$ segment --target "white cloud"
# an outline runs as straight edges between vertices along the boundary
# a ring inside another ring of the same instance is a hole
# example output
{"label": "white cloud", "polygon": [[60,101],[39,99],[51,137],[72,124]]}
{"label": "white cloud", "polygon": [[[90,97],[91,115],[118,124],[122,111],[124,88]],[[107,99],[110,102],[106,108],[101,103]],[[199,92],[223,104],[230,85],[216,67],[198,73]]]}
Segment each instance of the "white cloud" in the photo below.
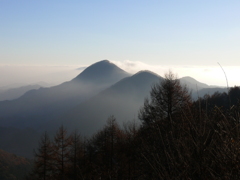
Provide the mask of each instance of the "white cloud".
{"label": "white cloud", "polygon": [[[80,67],[86,67],[86,65],[82,66],[34,66],[26,65],[22,66],[14,65],[0,65],[0,89],[5,86],[16,84],[16,86],[36,83],[41,82],[45,82],[54,85],[59,84],[66,81],[69,81],[75,77],[85,69]],[[225,76],[221,68],[217,63],[216,66],[170,66],[154,64],[148,64],[138,61],[134,61],[127,60],[123,61],[110,61],[115,64],[124,70],[133,74],[141,70],[149,70],[158,74],[162,76],[170,70],[174,73],[179,76],[177,77],[190,76],[201,82],[212,85],[226,86],[226,81]],[[239,76],[240,78],[240,66],[223,66],[225,72],[228,78],[229,86],[240,85]]]}
{"label": "white cloud", "polygon": [[[156,65],[150,65],[139,61],[135,61],[125,60],[123,61],[110,61],[112,62],[124,70],[128,72],[133,74],[138,72],[139,71],[144,70],[148,70],[158,73],[160,75],[164,75],[166,68],[164,66]],[[161,73],[162,72],[164,73]]]}
{"label": "white cloud", "polygon": [[[227,86],[226,79],[224,73],[221,68],[217,63],[216,66],[179,66],[181,65],[175,66],[169,66],[163,65],[165,66],[157,65],[158,64],[152,65],[137,61],[124,60],[126,61],[111,61],[114,63],[118,66],[126,71],[131,73],[135,73],[141,70],[149,70],[158,74],[162,76],[170,70],[174,73],[178,75],[178,77],[190,76],[201,82],[211,85],[226,86]],[[240,82],[238,77],[240,76],[240,66],[223,66],[224,70],[226,73],[229,85],[229,86],[240,85]]]}

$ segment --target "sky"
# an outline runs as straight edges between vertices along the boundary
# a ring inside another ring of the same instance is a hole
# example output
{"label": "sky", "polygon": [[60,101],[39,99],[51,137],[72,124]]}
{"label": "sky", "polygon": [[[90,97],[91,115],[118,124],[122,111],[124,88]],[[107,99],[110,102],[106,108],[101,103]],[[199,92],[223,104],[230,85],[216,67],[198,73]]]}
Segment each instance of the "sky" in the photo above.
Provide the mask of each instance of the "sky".
{"label": "sky", "polygon": [[0,87],[17,82],[50,81],[52,73],[61,75],[57,82],[73,79],[79,72],[76,68],[85,67],[103,59],[107,59],[132,72],[139,70],[148,69],[162,75],[169,69],[181,76],[191,76],[200,81],[208,84],[226,86],[225,76],[218,63],[222,64],[231,85],[239,85],[238,80],[240,73],[240,0],[214,0],[210,1],[174,0],[170,1],[158,0],[123,0],[119,1],[107,0],[92,0],[88,1],[78,0],[53,0],[49,1],[45,0],[38,1],[26,0],[0,0]]}

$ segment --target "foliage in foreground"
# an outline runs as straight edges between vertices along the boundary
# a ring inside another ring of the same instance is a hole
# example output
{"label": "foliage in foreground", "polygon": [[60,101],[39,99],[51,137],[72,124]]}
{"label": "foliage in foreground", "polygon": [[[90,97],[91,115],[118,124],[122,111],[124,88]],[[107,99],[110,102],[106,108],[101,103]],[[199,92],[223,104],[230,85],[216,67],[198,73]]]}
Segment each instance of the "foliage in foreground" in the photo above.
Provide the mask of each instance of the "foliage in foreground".
{"label": "foliage in foreground", "polygon": [[[29,176],[29,179],[240,179],[239,165],[240,157],[240,141],[239,113],[240,107],[237,103],[238,96],[240,89],[237,87],[232,88],[226,98],[224,94],[215,93],[212,97],[207,96],[195,102],[191,101],[190,94],[185,87],[180,86],[179,82],[171,72],[165,76],[165,80],[154,86],[150,94],[150,99],[146,99],[144,104],[139,113],[139,119],[142,121],[141,126],[137,126],[133,123],[120,128],[113,116],[109,118],[105,127],[89,139],[84,139],[76,132],[68,136],[65,128],[61,126],[55,136],[54,140],[50,140],[46,132],[43,136],[37,152],[36,151],[35,166],[32,172]],[[228,105],[222,107],[221,103],[227,101]],[[234,92],[232,96],[230,92]]]}

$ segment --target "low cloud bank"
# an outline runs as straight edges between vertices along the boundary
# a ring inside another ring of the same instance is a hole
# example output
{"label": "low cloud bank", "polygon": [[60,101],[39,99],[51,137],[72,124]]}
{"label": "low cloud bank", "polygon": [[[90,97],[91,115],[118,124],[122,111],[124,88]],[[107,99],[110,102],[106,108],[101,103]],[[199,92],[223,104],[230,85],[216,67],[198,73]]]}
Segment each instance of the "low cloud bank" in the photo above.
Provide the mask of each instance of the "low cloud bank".
{"label": "low cloud bank", "polygon": [[[131,73],[135,73],[141,70],[149,70],[158,74],[162,76],[170,70],[178,75],[178,77],[190,76],[201,82],[205,83],[209,85],[227,86],[226,79],[224,73],[219,65],[216,62],[216,66],[179,66],[170,66],[152,65],[137,61],[134,61],[126,60],[124,61],[111,61],[114,63],[118,66],[126,71]],[[240,84],[239,78],[240,74],[240,66],[223,66],[225,72],[228,80],[229,86],[235,86],[235,85],[239,86]]]}
{"label": "low cloud bank", "polygon": [[[48,86],[56,85],[66,81],[70,81],[84,70],[89,65],[79,66],[31,66],[23,65],[25,66],[15,65],[0,65],[0,89],[12,87],[17,87],[25,85],[33,84],[37,84],[40,82],[44,82]],[[133,74],[141,70],[149,70],[158,74],[162,76],[170,70],[178,75],[178,77],[190,76],[201,82],[205,83],[209,85],[227,86],[227,85],[224,73],[219,65],[208,67],[210,66],[163,66],[158,64],[152,65],[138,61],[132,61],[128,60],[122,61],[111,61],[110,61],[126,71]],[[240,66],[223,66],[224,70],[226,73],[228,80],[229,86],[240,85],[239,77],[240,75]]]}

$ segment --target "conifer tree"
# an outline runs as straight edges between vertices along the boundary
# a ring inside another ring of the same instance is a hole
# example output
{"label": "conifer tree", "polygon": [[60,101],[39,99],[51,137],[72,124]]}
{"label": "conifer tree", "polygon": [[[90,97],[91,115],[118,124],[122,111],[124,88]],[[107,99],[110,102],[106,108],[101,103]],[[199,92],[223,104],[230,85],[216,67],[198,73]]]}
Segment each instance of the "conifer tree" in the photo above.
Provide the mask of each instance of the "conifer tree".
{"label": "conifer tree", "polygon": [[191,102],[191,95],[188,90],[186,86],[182,86],[179,79],[170,71],[168,72],[170,73],[165,74],[165,78],[163,79],[158,83],[153,85],[153,86],[150,93],[150,101],[147,97],[145,100],[144,105],[140,110],[139,115],[139,119],[142,120],[145,125],[149,125],[159,120],[168,119],[166,120],[171,121],[173,115],[179,113],[182,109],[187,107]]}
{"label": "conifer tree", "polygon": [[61,179],[66,179],[69,165],[70,147],[72,143],[72,141],[71,137],[67,135],[67,130],[62,126],[61,126],[56,133],[55,137],[54,138],[53,148],[54,152],[55,169],[55,173],[56,178]]}
{"label": "conifer tree", "polygon": [[39,147],[37,151],[36,153],[35,151],[35,159],[34,168],[32,176],[37,179],[42,179],[44,180],[51,179],[52,175],[53,165],[53,147],[48,135],[46,131],[39,142]]}
{"label": "conifer tree", "polygon": [[75,132],[71,135],[72,139],[72,143],[70,147],[70,159],[69,157],[70,163],[70,177],[75,180],[82,178],[83,178],[83,162],[82,164],[84,153],[84,145],[83,141],[81,137],[77,131],[73,131]]}

